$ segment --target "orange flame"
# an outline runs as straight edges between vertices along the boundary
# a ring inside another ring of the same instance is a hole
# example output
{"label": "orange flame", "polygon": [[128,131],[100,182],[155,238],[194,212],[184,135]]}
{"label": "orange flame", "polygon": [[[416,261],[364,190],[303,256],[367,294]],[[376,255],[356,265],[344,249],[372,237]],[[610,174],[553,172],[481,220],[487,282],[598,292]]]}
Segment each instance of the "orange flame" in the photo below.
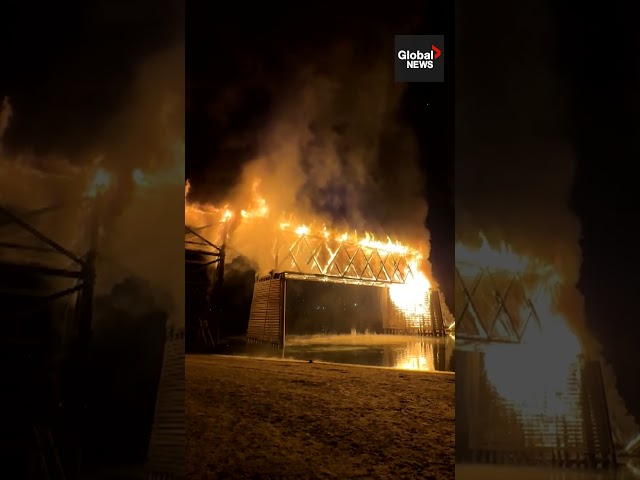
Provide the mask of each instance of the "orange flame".
{"label": "orange flame", "polygon": [[[421,251],[388,238],[384,241],[377,240],[369,231],[361,235],[355,232],[332,230],[326,224],[319,222],[297,222],[293,216],[281,215],[277,224],[281,231],[297,235],[299,237],[316,235],[339,242],[348,242],[368,250],[375,250],[395,254],[406,255],[411,273],[404,284],[391,285],[389,291],[392,302],[403,312],[412,315],[427,314],[429,310],[428,294],[432,286],[423,270],[423,255]],[[243,209],[235,208],[227,204],[220,208],[215,206],[188,202],[187,197],[190,190],[189,180],[185,185],[185,222],[192,226],[209,225],[213,224],[213,235],[219,235],[221,225],[227,223],[233,218],[235,228],[259,219],[269,221],[277,219],[270,210],[267,200],[259,193],[260,179],[253,181],[249,200]],[[225,235],[233,235],[233,232],[226,232]],[[233,243],[231,238],[229,243]]]}
{"label": "orange flame", "polygon": [[[465,269],[487,269],[494,272],[500,271],[521,274],[534,274],[538,280],[537,285],[523,285],[529,299],[535,299],[534,307],[541,325],[541,329],[534,326],[536,322],[530,321],[519,345],[490,345],[485,348],[485,369],[488,379],[499,395],[520,412],[525,423],[534,424],[545,433],[547,438],[555,438],[558,416],[579,418],[579,408],[569,394],[569,383],[578,374],[577,367],[582,348],[579,340],[571,329],[567,320],[559,311],[556,301],[559,289],[564,288],[563,279],[553,267],[537,259],[515,253],[508,245],[492,247],[483,235],[482,244],[474,249],[461,244],[456,245],[456,263],[461,275],[465,276]],[[523,310],[528,309],[528,305],[520,305]]]}

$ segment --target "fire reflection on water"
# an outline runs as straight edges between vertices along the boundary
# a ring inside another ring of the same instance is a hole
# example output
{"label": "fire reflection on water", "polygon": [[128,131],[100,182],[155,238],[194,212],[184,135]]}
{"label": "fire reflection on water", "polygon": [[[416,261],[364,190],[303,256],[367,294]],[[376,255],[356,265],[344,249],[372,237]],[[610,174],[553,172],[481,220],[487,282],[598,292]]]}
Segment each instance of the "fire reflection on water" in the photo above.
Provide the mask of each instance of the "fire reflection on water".
{"label": "fire reflection on water", "polygon": [[[434,338],[372,334],[364,334],[350,335],[328,335],[288,336],[284,358],[300,360],[312,360],[320,362],[374,366],[407,370],[430,371],[454,371],[453,356],[455,343],[453,339]],[[264,351],[256,352],[255,355],[264,356]]]}
{"label": "fire reflection on water", "polygon": [[406,344],[406,348],[397,348],[394,353],[395,355],[395,367],[400,369],[432,371],[436,370],[436,358],[439,352],[434,347],[436,346],[432,343],[424,342],[412,342]]}

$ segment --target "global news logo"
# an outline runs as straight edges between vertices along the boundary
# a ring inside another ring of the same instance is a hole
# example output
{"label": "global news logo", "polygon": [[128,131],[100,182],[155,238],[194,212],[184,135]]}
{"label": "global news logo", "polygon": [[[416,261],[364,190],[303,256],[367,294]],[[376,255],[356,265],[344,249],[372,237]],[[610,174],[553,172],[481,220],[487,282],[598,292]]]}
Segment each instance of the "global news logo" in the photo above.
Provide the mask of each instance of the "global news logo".
{"label": "global news logo", "polygon": [[445,81],[445,52],[444,35],[395,35],[395,41],[394,58],[396,82],[441,83]]}
{"label": "global news logo", "polygon": [[440,57],[442,52],[433,43],[431,46],[431,50],[426,52],[419,50],[415,51],[405,50],[400,50],[398,53],[398,59],[406,61],[406,68],[413,69],[430,69],[434,68],[434,61]]}

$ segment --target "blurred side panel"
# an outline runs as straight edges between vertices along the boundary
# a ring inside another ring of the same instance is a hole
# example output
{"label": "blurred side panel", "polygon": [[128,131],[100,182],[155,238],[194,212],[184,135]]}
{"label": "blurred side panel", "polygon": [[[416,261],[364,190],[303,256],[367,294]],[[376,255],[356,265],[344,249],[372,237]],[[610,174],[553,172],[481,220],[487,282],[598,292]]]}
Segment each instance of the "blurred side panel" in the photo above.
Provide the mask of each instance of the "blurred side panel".
{"label": "blurred side panel", "polygon": [[143,478],[157,474],[173,479],[184,478],[184,333],[184,268],[182,232],[184,216],[184,4],[175,0],[151,2],[65,2],[61,4],[3,5],[4,26],[0,31],[0,57],[4,58],[0,83],[0,361],[0,376],[3,380],[0,402],[0,478],[61,479]]}
{"label": "blurred side panel", "polygon": [[579,29],[568,23],[567,13],[550,2],[503,2],[498,0],[480,5],[467,2],[457,3],[456,70],[456,287],[455,316],[456,352],[456,434],[457,478],[524,477],[535,467],[539,478],[551,478],[575,467],[614,476],[628,463],[629,444],[639,432],[637,422],[640,411],[635,405],[637,384],[619,363],[617,368],[609,366],[621,345],[601,333],[614,327],[639,339],[638,330],[624,320],[629,310],[613,318],[609,309],[599,308],[597,304],[621,302],[610,282],[627,282],[625,276],[605,278],[586,268],[616,256],[615,248],[602,248],[615,233],[606,234],[584,226],[599,222],[602,215],[622,221],[612,202],[604,212],[589,200],[600,196],[624,199],[625,179],[611,173],[606,195],[598,171],[609,170],[585,145],[596,148],[595,125],[604,126],[596,114],[586,120],[583,114],[588,98],[577,93],[587,83],[595,94],[598,78],[589,83],[573,41]]}

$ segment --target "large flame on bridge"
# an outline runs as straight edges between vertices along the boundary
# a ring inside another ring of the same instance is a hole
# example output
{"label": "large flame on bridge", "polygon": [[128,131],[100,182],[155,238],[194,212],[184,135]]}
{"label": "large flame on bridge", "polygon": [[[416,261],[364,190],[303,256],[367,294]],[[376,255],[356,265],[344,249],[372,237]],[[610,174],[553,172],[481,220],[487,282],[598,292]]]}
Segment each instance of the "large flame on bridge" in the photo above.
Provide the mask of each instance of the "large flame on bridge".
{"label": "large flame on bridge", "polygon": [[[303,239],[325,239],[324,247],[329,250],[329,254],[324,261],[312,253],[313,261],[318,272],[325,275],[331,275],[330,270],[340,247],[346,245],[360,249],[368,259],[364,268],[368,268],[373,276],[381,274],[376,268],[369,265],[368,261],[376,252],[386,259],[394,255],[401,256],[406,265],[396,265],[395,277],[393,272],[384,271],[388,282],[389,296],[394,305],[407,316],[410,322],[416,322],[418,317],[430,315],[429,294],[432,285],[425,273],[424,262],[424,255],[420,249],[411,247],[389,238],[381,240],[369,232],[346,231],[331,228],[321,221],[301,221],[296,215],[283,213],[278,216],[272,212],[267,201],[259,192],[260,180],[254,180],[251,187],[251,195],[249,201],[239,207],[229,203],[219,206],[189,202],[187,199],[191,185],[187,179],[185,186],[185,221],[188,225],[200,227],[201,232],[211,241],[218,244],[224,243],[241,254],[252,258],[234,243],[234,234],[244,229],[250,229],[260,222],[265,223],[285,234],[286,242],[291,242],[289,252]],[[381,270],[385,269],[383,258]],[[403,281],[399,282],[398,271]],[[269,243],[262,239],[264,245]]]}
{"label": "large flame on bridge", "polygon": [[[465,265],[488,270],[507,272],[523,277],[536,278],[535,282],[522,281],[528,299],[534,306],[540,326],[530,320],[519,344],[490,344],[485,351],[485,371],[488,379],[507,406],[514,408],[524,427],[537,432],[539,445],[552,446],[563,434],[563,429],[579,424],[581,412],[579,402],[571,392],[571,385],[580,381],[579,359],[582,352],[581,342],[569,326],[568,317],[560,311],[558,299],[563,288],[567,288],[563,279],[552,266],[533,258],[516,253],[506,245],[493,248],[483,236],[482,245],[476,249],[459,244],[456,248],[456,263],[463,277]],[[528,301],[523,304],[520,309],[529,309]]]}

